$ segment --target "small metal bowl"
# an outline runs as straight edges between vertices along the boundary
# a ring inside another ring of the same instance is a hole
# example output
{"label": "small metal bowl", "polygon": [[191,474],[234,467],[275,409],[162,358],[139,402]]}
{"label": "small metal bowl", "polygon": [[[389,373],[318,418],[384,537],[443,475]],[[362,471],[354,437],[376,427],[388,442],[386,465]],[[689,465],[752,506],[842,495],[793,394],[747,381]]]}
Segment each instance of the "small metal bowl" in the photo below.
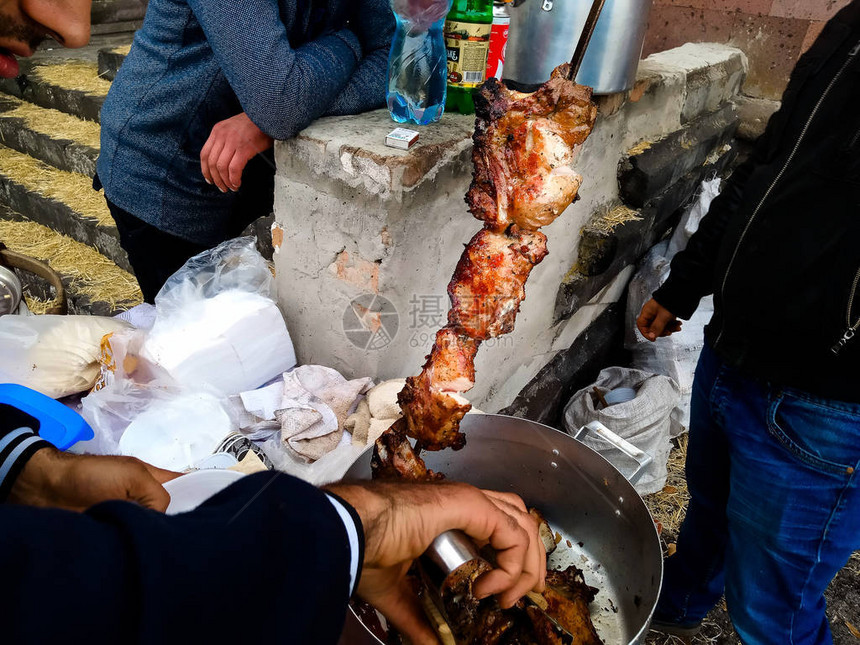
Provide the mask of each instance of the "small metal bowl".
{"label": "small metal bowl", "polygon": [[21,301],[22,295],[22,286],[20,281],[14,272],[0,265],[0,316],[16,312]]}

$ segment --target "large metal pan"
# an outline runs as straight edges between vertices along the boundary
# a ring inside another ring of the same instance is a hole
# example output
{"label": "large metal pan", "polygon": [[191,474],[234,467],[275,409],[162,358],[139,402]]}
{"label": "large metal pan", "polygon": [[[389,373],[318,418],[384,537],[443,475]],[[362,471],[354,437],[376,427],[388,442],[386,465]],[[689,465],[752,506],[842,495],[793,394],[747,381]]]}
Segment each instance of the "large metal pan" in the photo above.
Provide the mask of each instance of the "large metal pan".
{"label": "large metal pan", "polygon": [[[632,645],[644,642],[662,582],[662,554],[658,534],[644,502],[624,476],[599,454],[570,436],[544,425],[515,417],[476,414],[466,416],[461,425],[468,439],[466,447],[459,451],[426,452],[422,454],[429,467],[446,475],[449,479],[463,481],[483,488],[516,492],[531,506],[539,508],[553,528],[561,534],[562,540],[550,560],[550,567],[563,568],[572,563],[583,570],[586,582],[600,590],[591,606],[593,622],[606,645]],[[369,632],[350,610],[341,644],[346,645],[377,645],[383,643]],[[347,472],[346,478],[365,479],[370,477],[370,454],[368,450]]]}

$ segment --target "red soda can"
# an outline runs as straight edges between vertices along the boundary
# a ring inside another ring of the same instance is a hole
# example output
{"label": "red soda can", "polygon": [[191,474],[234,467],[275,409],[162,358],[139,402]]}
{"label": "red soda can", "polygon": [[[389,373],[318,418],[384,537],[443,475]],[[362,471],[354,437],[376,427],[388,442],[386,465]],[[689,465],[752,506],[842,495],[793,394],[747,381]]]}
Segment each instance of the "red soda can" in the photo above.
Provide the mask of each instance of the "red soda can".
{"label": "red soda can", "polygon": [[498,79],[502,79],[502,74],[505,57],[505,52],[508,38],[510,19],[506,3],[502,2],[494,2],[492,30],[491,31],[487,63],[486,78],[494,77]]}

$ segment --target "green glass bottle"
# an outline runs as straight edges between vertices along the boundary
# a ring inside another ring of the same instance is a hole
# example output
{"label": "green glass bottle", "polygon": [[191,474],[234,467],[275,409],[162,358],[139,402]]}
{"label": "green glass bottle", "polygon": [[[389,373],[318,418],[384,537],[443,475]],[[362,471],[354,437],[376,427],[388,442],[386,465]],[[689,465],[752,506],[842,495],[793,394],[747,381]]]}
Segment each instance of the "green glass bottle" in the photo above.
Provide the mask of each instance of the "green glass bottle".
{"label": "green glass bottle", "polygon": [[493,0],[454,0],[445,23],[444,34],[447,53],[448,77],[446,110],[453,110],[465,114],[474,113],[474,103],[472,97],[473,90],[483,83],[486,77],[486,66],[493,19]]}

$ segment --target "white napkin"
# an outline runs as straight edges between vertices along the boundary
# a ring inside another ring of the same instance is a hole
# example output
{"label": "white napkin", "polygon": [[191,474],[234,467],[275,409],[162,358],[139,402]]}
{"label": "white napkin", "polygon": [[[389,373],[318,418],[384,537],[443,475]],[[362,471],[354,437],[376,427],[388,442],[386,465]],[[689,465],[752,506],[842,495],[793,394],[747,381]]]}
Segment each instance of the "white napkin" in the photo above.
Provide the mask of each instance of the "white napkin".
{"label": "white napkin", "polygon": [[281,425],[281,439],[283,446],[308,461],[315,461],[338,446],[343,436],[344,425],[351,411],[356,408],[360,396],[372,386],[371,378],[348,380],[334,369],[317,365],[303,365],[284,375],[283,397],[275,416]]}

